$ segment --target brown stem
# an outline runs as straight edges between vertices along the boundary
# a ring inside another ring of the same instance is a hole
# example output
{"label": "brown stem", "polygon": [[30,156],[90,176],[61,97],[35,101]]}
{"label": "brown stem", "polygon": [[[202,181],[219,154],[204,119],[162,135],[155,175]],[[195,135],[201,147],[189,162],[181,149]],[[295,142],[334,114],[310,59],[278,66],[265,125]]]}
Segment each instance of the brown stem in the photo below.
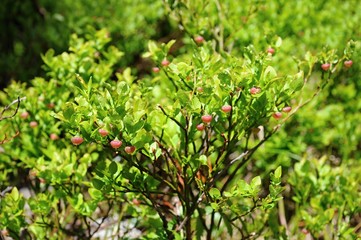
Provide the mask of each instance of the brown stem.
{"label": "brown stem", "polygon": [[[21,101],[26,99],[26,97],[20,98],[19,96],[18,98],[8,105],[4,107],[4,108],[0,114],[0,121],[6,119],[14,117],[17,113],[20,106],[20,103]],[[8,110],[13,104],[17,103],[17,106],[13,114],[9,116],[5,116],[5,118],[3,115],[7,109]]]}

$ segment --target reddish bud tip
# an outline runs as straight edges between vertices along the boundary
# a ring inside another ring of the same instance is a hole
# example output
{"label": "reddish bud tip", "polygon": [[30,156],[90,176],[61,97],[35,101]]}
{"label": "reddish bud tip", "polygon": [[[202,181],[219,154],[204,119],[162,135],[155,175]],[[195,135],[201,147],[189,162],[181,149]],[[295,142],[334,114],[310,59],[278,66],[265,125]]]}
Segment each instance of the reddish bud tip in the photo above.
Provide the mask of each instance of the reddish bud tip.
{"label": "reddish bud tip", "polygon": [[201,117],[202,121],[205,123],[210,123],[212,121],[213,117],[210,115],[205,115]]}
{"label": "reddish bud tip", "polygon": [[221,110],[225,113],[229,113],[232,109],[233,108],[229,105],[225,105],[221,107]]}
{"label": "reddish bud tip", "polygon": [[50,139],[54,141],[59,139],[59,138],[56,134],[52,133],[50,135]]}
{"label": "reddish bud tip", "polygon": [[288,106],[285,107],[281,110],[286,113],[289,113],[292,109],[292,107]]}
{"label": "reddish bud tip", "polygon": [[55,104],[53,103],[48,103],[47,106],[49,109],[53,109],[55,106]]}
{"label": "reddish bud tip", "polygon": [[120,147],[121,147],[122,143],[122,141],[118,140],[114,140],[110,142],[110,144],[112,147],[112,148],[116,149]]}
{"label": "reddish bud tip", "polygon": [[267,52],[271,55],[273,55],[275,53],[275,49],[274,49],[270,47],[270,48],[267,49]]}
{"label": "reddish bud tip", "polygon": [[205,127],[203,123],[200,124],[199,123],[196,127],[198,131],[202,131],[206,128]]}
{"label": "reddish bud tip", "polygon": [[353,62],[352,60],[348,60],[344,62],[344,65],[346,68],[350,68],[352,66]]}
{"label": "reddish bud tip", "polygon": [[197,44],[200,44],[204,42],[204,38],[201,36],[196,36],[194,39]]}
{"label": "reddish bud tip", "polygon": [[35,121],[31,121],[29,124],[30,127],[32,128],[36,128],[38,125],[39,124]]}
{"label": "reddish bud tip", "polygon": [[75,136],[71,138],[71,142],[75,145],[81,145],[79,144],[83,143],[84,139],[83,138],[78,136]]}
{"label": "reddish bud tip", "polygon": [[107,136],[109,133],[107,130],[103,129],[100,129],[98,130],[100,135],[103,137]]}
{"label": "reddish bud tip", "polygon": [[278,112],[274,112],[276,113],[273,113],[272,117],[273,115],[273,119],[274,117],[277,121],[278,120],[282,118],[282,113]]}
{"label": "reddish bud tip", "polygon": [[329,70],[331,65],[329,63],[325,63],[321,65],[321,67],[324,71],[328,71]]}
{"label": "reddish bud tip", "polygon": [[137,199],[133,199],[132,202],[134,205],[139,206],[141,203],[141,201]]}
{"label": "reddish bud tip", "polygon": [[153,67],[152,70],[154,73],[157,73],[161,70],[157,67]]}
{"label": "reddish bud tip", "polygon": [[257,87],[253,87],[249,90],[252,95],[258,94],[261,90],[261,89]]}
{"label": "reddish bud tip", "polygon": [[125,148],[125,152],[129,154],[133,154],[135,151],[136,150],[135,146],[126,146]]}
{"label": "reddish bud tip", "polygon": [[22,112],[20,115],[21,118],[24,119],[25,119],[29,117],[29,113],[25,111],[26,112]]}
{"label": "reddish bud tip", "polygon": [[161,63],[161,65],[165,67],[169,65],[170,63],[170,61],[166,59],[164,59]]}
{"label": "reddish bud tip", "polygon": [[309,231],[305,228],[304,228],[300,231],[305,235],[309,234]]}

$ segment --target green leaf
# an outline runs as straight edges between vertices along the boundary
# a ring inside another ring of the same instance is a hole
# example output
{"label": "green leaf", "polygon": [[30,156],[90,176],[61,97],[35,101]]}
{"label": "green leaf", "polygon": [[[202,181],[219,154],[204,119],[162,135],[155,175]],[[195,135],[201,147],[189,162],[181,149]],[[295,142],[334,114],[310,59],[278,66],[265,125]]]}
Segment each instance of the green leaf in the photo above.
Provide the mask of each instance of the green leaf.
{"label": "green leaf", "polygon": [[74,108],[73,103],[68,102],[68,104],[67,102],[63,111],[63,116],[64,114],[65,119],[69,120],[73,116],[75,112]]}
{"label": "green leaf", "polygon": [[105,97],[108,101],[110,104],[111,108],[115,108],[114,104],[114,100],[113,100],[112,96],[108,90],[109,89],[105,89]]}
{"label": "green leaf", "polygon": [[32,224],[34,225],[29,225],[28,230],[29,228],[29,231],[35,235],[38,239],[46,239],[46,236],[47,232],[45,231],[44,230],[43,226],[39,225]]}
{"label": "green leaf", "polygon": [[134,78],[131,74],[131,68],[129,67],[124,70],[122,75],[124,80],[125,80],[128,85],[131,85],[134,79]]}
{"label": "green leaf", "polygon": [[210,203],[211,207],[216,211],[218,211],[219,207],[219,204],[214,202]]}
{"label": "green leaf", "polygon": [[224,193],[224,197],[229,198],[234,196],[235,194],[235,192],[231,192],[225,191]]}
{"label": "green leaf", "polygon": [[315,56],[313,56],[311,52],[307,52],[305,55],[305,59],[308,63],[309,67],[312,67],[318,60],[319,59]]}
{"label": "green leaf", "polygon": [[199,99],[199,98],[194,96],[192,99],[192,109],[196,111],[200,109],[201,109],[202,105],[202,104]]}
{"label": "green leaf", "polygon": [[290,85],[293,90],[294,91],[298,91],[303,88],[304,82],[304,75],[303,71],[301,71],[295,75],[291,83],[290,84]]}
{"label": "green leaf", "polygon": [[252,188],[253,188],[257,187],[261,185],[261,177],[259,176],[257,176],[252,179],[250,184]]}
{"label": "green leaf", "polygon": [[282,174],[282,167],[280,166],[275,170],[274,174],[275,178],[279,178],[277,179],[281,178]]}
{"label": "green leaf", "polygon": [[223,72],[219,74],[218,73],[218,78],[219,78],[222,84],[230,85],[229,84],[231,83],[231,79],[232,79],[229,73],[227,72]]}
{"label": "green leaf", "polygon": [[231,236],[232,236],[233,232],[233,228],[232,224],[227,215],[223,214],[222,213],[223,218],[222,218],[227,229],[228,234]]}
{"label": "green leaf", "polygon": [[282,44],[282,38],[280,37],[278,37],[276,43],[275,42],[275,47],[279,48]]}
{"label": "green leaf", "polygon": [[197,240],[200,240],[204,232],[204,230],[205,230],[201,219],[199,217],[197,218],[196,219],[195,235],[195,236]]}
{"label": "green leaf", "polygon": [[96,173],[99,177],[103,177],[104,175],[104,170],[106,169],[106,165],[105,161],[101,161],[97,163],[95,171]]}
{"label": "green leaf", "polygon": [[176,65],[177,67],[177,69],[179,73],[180,74],[184,77],[186,77],[192,69],[192,67],[187,64],[183,62],[181,62]]}
{"label": "green leaf", "polygon": [[176,40],[173,39],[171,40],[166,44],[165,49],[166,52],[169,52],[170,48],[173,46],[176,41]]}
{"label": "green leaf", "polygon": [[271,66],[267,66],[264,72],[264,77],[268,80],[270,80],[276,77],[277,77],[277,73],[273,67]]}
{"label": "green leaf", "polygon": [[68,176],[70,176],[72,174],[74,166],[71,162],[70,164],[68,164],[64,167],[63,168],[64,173]]}
{"label": "green leaf", "polygon": [[90,196],[95,200],[102,200],[103,198],[103,194],[102,192],[95,188],[89,188],[88,191]]}
{"label": "green leaf", "polygon": [[152,56],[153,54],[154,56],[155,52],[159,49],[158,48],[156,44],[154,41],[149,41],[148,44],[148,48]]}
{"label": "green leaf", "polygon": [[92,88],[92,77],[90,77],[88,82],[87,85],[87,90],[89,95],[90,95]]}
{"label": "green leaf", "polygon": [[206,155],[202,155],[199,157],[199,161],[200,161],[202,165],[207,165],[207,156]]}
{"label": "green leaf", "polygon": [[249,195],[250,190],[251,192],[251,188],[250,186],[246,181],[242,180],[240,180],[237,185],[238,187],[239,193],[242,195]]}
{"label": "green leaf", "polygon": [[50,64],[53,62],[53,58],[55,53],[54,49],[50,49],[44,54],[46,55],[41,55],[41,57],[45,64],[49,66],[50,67],[54,67]]}
{"label": "green leaf", "polygon": [[335,210],[330,208],[331,209],[327,209],[322,216],[323,219],[321,219],[325,222],[327,222],[331,221],[335,213]]}
{"label": "green leaf", "polygon": [[151,134],[146,131],[145,129],[142,129],[138,131],[136,135],[131,141],[134,146],[138,149],[142,148],[145,144],[150,142],[152,139],[152,138]]}
{"label": "green leaf", "polygon": [[113,175],[117,172],[118,168],[117,163],[114,161],[113,160],[109,166],[109,171],[111,175]]}
{"label": "green leaf", "polygon": [[37,199],[29,199],[29,205],[31,209],[34,213],[47,214],[51,211],[51,200],[50,202],[48,196],[42,194],[38,194],[37,197]]}
{"label": "green leaf", "polygon": [[53,112],[49,114],[51,115],[51,116],[58,119],[63,122],[69,121],[64,117],[63,112],[55,113]]}
{"label": "green leaf", "polygon": [[[124,81],[120,81],[122,82],[118,82],[117,87],[117,94],[120,96],[118,97],[127,96],[128,98],[130,87],[129,89],[129,85]],[[119,99],[122,100],[124,99]]]}
{"label": "green leaf", "polygon": [[216,188],[211,188],[209,191],[209,195],[214,199],[218,199],[222,196],[221,195],[220,191]]}
{"label": "green leaf", "polygon": [[93,177],[92,182],[93,185],[96,189],[101,190],[105,184],[102,180],[95,178],[94,179]]}
{"label": "green leaf", "polygon": [[11,192],[10,195],[13,201],[16,202],[19,200],[20,196],[18,189],[15,187],[14,187]]}

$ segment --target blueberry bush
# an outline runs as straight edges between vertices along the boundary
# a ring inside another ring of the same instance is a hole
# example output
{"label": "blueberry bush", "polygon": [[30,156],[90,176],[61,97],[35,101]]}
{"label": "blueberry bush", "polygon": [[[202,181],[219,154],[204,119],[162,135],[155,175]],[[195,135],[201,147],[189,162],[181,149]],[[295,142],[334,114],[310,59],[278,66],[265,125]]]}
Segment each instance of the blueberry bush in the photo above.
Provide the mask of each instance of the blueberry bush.
{"label": "blueberry bush", "polygon": [[[13,81],[0,92],[0,182],[0,237],[7,239],[308,239],[355,239],[361,236],[360,138],[358,94],[361,50],[358,5],[345,2],[336,7],[338,1],[306,1],[308,5],[295,1],[246,1],[241,6],[238,1],[199,0],[195,1],[133,1],[98,3],[65,1],[57,4],[80,10],[80,15],[69,13],[65,21],[70,24],[68,50],[61,52],[51,49],[41,53],[44,74],[29,81]],[[341,17],[350,13],[346,23]],[[86,15],[93,10],[94,17]]]}

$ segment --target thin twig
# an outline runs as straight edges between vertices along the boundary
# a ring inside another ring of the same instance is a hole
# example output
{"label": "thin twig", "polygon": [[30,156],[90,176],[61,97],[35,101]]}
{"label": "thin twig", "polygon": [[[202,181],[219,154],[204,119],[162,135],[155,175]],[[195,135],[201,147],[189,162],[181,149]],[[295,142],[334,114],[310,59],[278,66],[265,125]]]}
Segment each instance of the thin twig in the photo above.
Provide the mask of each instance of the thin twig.
{"label": "thin twig", "polygon": [[6,193],[11,191],[13,187],[12,186],[8,186],[8,187],[4,189],[4,190],[0,192],[0,197],[5,197],[5,195]]}
{"label": "thin twig", "polygon": [[[109,214],[112,209],[113,205],[113,201],[108,201],[109,206],[107,212],[103,217],[100,223],[99,223],[94,220],[93,221],[97,224],[99,225],[97,227],[93,232],[92,234],[89,230],[89,237],[92,238],[96,232],[98,232],[101,226],[104,222],[109,216]],[[85,221],[86,223],[86,219],[85,217]]]}
{"label": "thin twig", "polygon": [[158,106],[161,110],[165,116],[169,118],[179,126],[183,131],[187,132],[187,129],[177,120],[173,117],[167,114],[164,109],[161,105],[158,105]]}
{"label": "thin twig", "polygon": [[279,207],[279,218],[281,225],[285,227],[286,231],[286,235],[289,237],[290,237],[290,233],[285,214],[285,209],[284,202],[283,198],[281,198],[278,203]]}
{"label": "thin twig", "polygon": [[4,144],[5,143],[10,141],[19,135],[20,133],[18,130],[12,137],[8,138],[6,134],[5,135],[4,139],[0,141],[0,145]]}
{"label": "thin twig", "polygon": [[[204,195],[205,195],[203,191],[202,193],[198,199],[196,203],[194,203],[191,209],[191,212],[195,212],[194,211],[199,203],[202,201]],[[183,227],[187,221],[188,221],[190,216],[188,215],[187,215],[176,229],[176,231],[180,231]]]}
{"label": "thin twig", "polygon": [[[6,119],[14,117],[17,113],[20,106],[20,102],[26,99],[26,97],[20,98],[19,96],[18,98],[8,105],[4,107],[3,111],[0,114],[0,121]],[[16,104],[17,102],[17,106],[13,114],[9,116],[5,116],[5,118],[3,115],[5,112],[6,111],[14,104]]]}

